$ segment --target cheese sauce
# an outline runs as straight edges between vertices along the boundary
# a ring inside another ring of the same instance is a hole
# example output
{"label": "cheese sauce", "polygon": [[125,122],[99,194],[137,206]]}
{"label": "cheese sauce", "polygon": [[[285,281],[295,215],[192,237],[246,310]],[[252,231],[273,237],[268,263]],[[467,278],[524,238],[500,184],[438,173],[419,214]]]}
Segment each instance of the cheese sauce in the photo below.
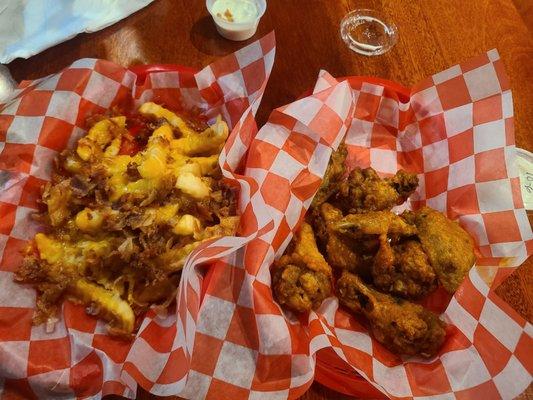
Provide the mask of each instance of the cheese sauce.
{"label": "cheese sauce", "polygon": [[258,9],[254,1],[250,0],[218,0],[213,3],[211,11],[216,16],[229,22],[238,23],[246,23],[254,21],[258,15]]}

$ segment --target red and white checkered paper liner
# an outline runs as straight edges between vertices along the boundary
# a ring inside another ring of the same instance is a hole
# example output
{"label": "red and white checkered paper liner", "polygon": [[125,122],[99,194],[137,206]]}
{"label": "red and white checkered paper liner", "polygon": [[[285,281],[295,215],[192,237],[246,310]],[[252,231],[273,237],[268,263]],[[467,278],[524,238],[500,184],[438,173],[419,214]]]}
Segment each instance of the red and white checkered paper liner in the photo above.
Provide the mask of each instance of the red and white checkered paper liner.
{"label": "red and white checkered paper liner", "polygon": [[[512,97],[507,77],[497,51],[492,51],[432,76],[413,87],[408,102],[402,102],[395,93],[378,85],[364,83],[353,90],[355,106],[354,118],[346,138],[349,151],[349,162],[352,166],[373,167],[384,175],[392,174],[401,168],[418,173],[421,185],[405,207],[413,209],[425,204],[443,212],[460,223],[475,238],[478,256],[477,263],[444,310],[443,319],[451,325],[445,345],[434,360],[402,359],[394,356],[366,334],[366,329],[346,312],[337,309],[337,301],[329,300],[309,318],[310,354],[325,346],[331,348],[356,371],[391,398],[444,399],[513,398],[530,385],[533,369],[532,326],[496,295],[493,290],[518,266],[526,260],[533,250],[533,235],[522,201],[515,161]],[[443,303],[447,297],[437,293],[427,304]]]}
{"label": "red and white checkered paper liner", "polygon": [[[82,308],[65,305],[66,321],[73,320],[80,351],[74,366],[47,354],[31,367],[34,376],[48,375],[44,385],[53,383],[55,392],[79,396],[118,392],[132,395],[137,382],[157,394],[180,393],[187,398],[235,399],[240,398],[260,399],[295,398],[302,394],[313,380],[316,351],[331,347],[359,373],[391,397],[442,398],[513,397],[529,384],[531,369],[531,327],[489,289],[494,276],[500,281],[505,275],[498,263],[516,266],[531,252],[531,233],[524,213],[513,162],[512,105],[508,84],[496,51],[482,57],[438,74],[414,88],[409,104],[400,103],[397,97],[379,86],[366,84],[353,90],[322,72],[313,95],[274,111],[267,125],[256,134],[252,114],[246,112],[236,125],[221,158],[226,175],[238,181],[241,188],[242,238],[224,238],[192,255],[184,269],[177,305],[177,313],[164,318],[149,313],[133,346],[106,337],[102,324],[84,316]],[[365,166],[371,165],[383,173],[394,173],[399,166],[419,172],[422,184],[411,206],[425,202],[458,218],[477,239],[482,259],[450,303],[444,317],[454,325],[443,350],[435,360],[411,360],[404,362],[388,352],[371,338],[357,320],[337,308],[337,300],[329,299],[304,325],[292,315],[284,315],[271,297],[269,268],[275,256],[282,254],[318,187],[330,155],[347,132],[351,164]],[[32,383],[24,369],[20,378],[10,376],[3,384],[30,392],[43,385]],[[484,183],[509,181],[509,188],[488,201]],[[2,341],[21,348],[9,354],[25,354],[23,365],[29,370],[27,338]],[[104,383],[103,371],[115,371],[116,380],[105,382],[99,393],[82,376]],[[458,163],[468,159],[474,160],[460,169],[463,181],[455,182]],[[475,187],[474,200],[471,192],[453,197],[454,189]],[[210,261],[210,280],[204,279],[201,263]],[[434,176],[434,172],[447,167],[450,174]],[[446,161],[442,159],[442,141],[447,142]],[[213,262],[213,257],[225,254],[225,259]],[[494,227],[503,216],[506,225]],[[490,124],[503,120],[500,129]],[[237,173],[239,165],[245,167],[243,175]],[[17,264],[12,255],[8,265]]]}
{"label": "red and white checkered paper liner", "polygon": [[[250,187],[250,193],[261,196],[265,203],[264,210],[255,209],[258,216],[270,215],[276,227],[250,242],[227,260],[212,267],[210,280],[204,282],[205,296],[200,295],[200,277],[187,268],[183,288],[198,293],[193,306],[180,314],[183,320],[193,322],[197,316],[196,332],[188,338],[193,349],[188,380],[182,395],[189,398],[234,399],[276,399],[295,398],[303,394],[313,381],[316,355],[320,349],[332,349],[357,373],[391,398],[445,399],[512,398],[528,387],[533,369],[532,327],[491,290],[531,254],[532,234],[522,203],[514,161],[513,110],[508,81],[496,50],[486,54],[433,76],[414,87],[408,102],[401,102],[397,94],[379,85],[365,83],[351,90],[351,104],[347,104],[346,88],[326,73],[321,73],[313,95],[276,110],[250,146],[245,175],[263,183],[258,187]],[[478,262],[453,298],[437,294],[428,304],[446,303],[443,317],[450,325],[445,345],[433,360],[402,359],[390,353],[372,338],[356,318],[339,309],[336,298],[330,298],[305,321],[281,310],[272,299],[269,268],[274,258],[281,255],[306,209],[323,173],[332,148],[337,146],[346,127],[346,111],[349,115],[347,138],[350,165],[372,166],[384,175],[394,173],[401,167],[419,173],[420,187],[407,206],[411,208],[426,204],[444,212],[461,223],[477,240]]]}
{"label": "red and white checkered paper liner", "polygon": [[179,295],[188,299],[179,302],[180,314],[173,309],[165,316],[149,311],[134,341],[124,341],[108,336],[103,322],[86,315],[82,307],[67,303],[53,333],[47,333],[45,326],[30,326],[36,297],[33,289],[13,283],[13,276],[22,259],[21,250],[39,228],[29,217],[36,208],[41,186],[50,179],[52,161],[58,152],[74,144],[83,133],[87,117],[116,106],[127,109],[151,100],[164,104],[173,109],[197,109],[209,119],[221,114],[232,130],[221,159],[225,173],[243,193],[240,204],[243,210],[243,237],[221,239],[198,250],[193,259],[215,259],[233,251],[274,226],[269,219],[255,217],[253,210],[257,203],[247,188],[258,184],[252,179],[235,175],[235,169],[247,146],[257,131],[254,116],[262,97],[274,62],[275,39],[272,33],[237,52],[221,59],[195,74],[191,72],[157,72],[149,74],[144,83],[138,84],[134,73],[107,61],[92,59],[80,59],[59,73],[34,81],[23,82],[10,101],[0,106],[0,398],[76,398],[86,397],[99,398],[107,394],[119,394],[134,398],[138,383],[158,394],[178,393],[184,385],[189,362],[189,350],[185,339],[190,337],[193,324],[181,318],[181,307],[196,308],[190,282]]}

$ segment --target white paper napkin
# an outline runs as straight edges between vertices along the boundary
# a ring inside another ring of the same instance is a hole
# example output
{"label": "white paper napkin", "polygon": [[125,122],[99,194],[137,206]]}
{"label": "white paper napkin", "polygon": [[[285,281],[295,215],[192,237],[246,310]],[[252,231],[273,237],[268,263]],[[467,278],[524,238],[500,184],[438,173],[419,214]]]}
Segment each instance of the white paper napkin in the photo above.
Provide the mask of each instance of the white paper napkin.
{"label": "white paper napkin", "polygon": [[0,0],[0,63],[8,63],[18,57],[27,58],[57,44],[67,40],[82,32],[93,32],[104,28],[115,23],[151,3],[154,0]]}

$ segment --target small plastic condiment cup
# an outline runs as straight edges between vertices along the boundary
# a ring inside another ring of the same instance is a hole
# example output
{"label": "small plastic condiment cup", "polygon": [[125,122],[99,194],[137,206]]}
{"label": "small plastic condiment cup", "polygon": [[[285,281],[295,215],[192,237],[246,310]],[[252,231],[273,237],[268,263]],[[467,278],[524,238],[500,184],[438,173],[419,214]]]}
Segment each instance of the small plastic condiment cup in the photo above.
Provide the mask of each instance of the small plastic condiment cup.
{"label": "small plastic condiment cup", "polygon": [[340,25],[340,31],[341,37],[347,46],[352,50],[360,54],[370,56],[374,56],[383,54],[390,50],[396,43],[398,39],[398,31],[396,26],[393,22],[389,21],[377,11],[369,9],[356,9],[345,15]]}
{"label": "small plastic condiment cup", "polygon": [[218,32],[225,38],[234,41],[243,41],[249,39],[256,33],[257,27],[261,18],[264,14],[266,10],[266,0],[253,0],[256,5],[258,12],[256,19],[243,23],[230,22],[225,19],[218,16],[212,12],[212,7],[216,0],[206,0],[206,6],[214,21]]}

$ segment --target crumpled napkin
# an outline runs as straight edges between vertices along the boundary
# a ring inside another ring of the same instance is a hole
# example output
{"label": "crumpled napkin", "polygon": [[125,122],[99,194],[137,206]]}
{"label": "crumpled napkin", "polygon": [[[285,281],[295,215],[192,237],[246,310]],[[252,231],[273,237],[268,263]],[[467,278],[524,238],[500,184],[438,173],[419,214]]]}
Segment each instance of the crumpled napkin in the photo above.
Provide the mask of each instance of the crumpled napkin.
{"label": "crumpled napkin", "polygon": [[117,22],[151,3],[154,0],[0,0],[0,63],[8,63],[16,58],[28,58],[46,49],[71,38],[82,32],[95,32]]}

